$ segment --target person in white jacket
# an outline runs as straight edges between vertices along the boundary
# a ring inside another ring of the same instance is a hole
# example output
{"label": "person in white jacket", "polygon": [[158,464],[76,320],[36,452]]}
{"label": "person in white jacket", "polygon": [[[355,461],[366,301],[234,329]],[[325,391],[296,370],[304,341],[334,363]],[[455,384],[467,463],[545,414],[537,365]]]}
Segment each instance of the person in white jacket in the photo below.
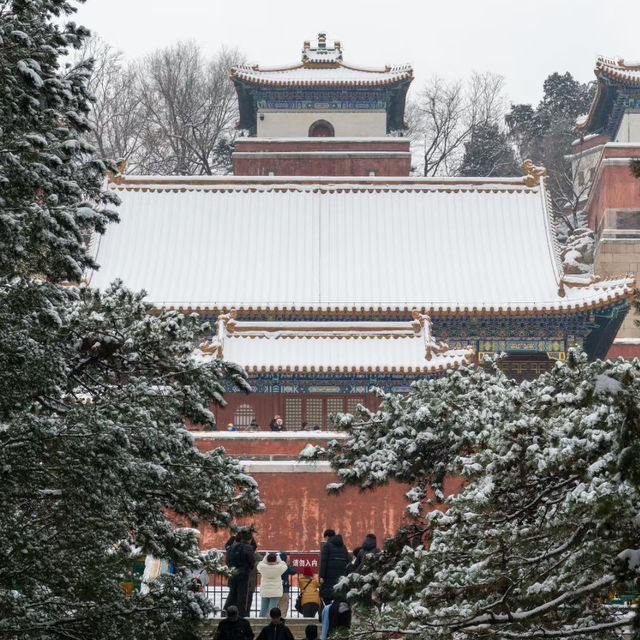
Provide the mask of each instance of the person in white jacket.
{"label": "person in white jacket", "polygon": [[261,610],[260,614],[262,618],[266,618],[270,610],[278,605],[278,601],[283,594],[283,586],[281,576],[287,568],[286,563],[281,560],[275,553],[268,553],[266,558],[258,563],[257,569],[261,576],[260,594],[261,596]]}

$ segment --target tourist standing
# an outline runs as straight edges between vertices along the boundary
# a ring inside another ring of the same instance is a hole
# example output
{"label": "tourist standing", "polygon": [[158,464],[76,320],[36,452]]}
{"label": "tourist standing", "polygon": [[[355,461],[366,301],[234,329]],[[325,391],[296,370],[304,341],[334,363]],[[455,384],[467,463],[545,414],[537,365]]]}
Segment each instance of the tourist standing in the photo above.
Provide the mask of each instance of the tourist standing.
{"label": "tourist standing", "polygon": [[264,627],[260,632],[256,640],[294,640],[291,630],[286,626],[285,621],[282,617],[281,611],[276,606],[270,610],[269,615],[271,619],[270,624]]}
{"label": "tourist standing", "polygon": [[358,548],[358,552],[354,551],[355,559],[353,563],[352,570],[356,572],[367,555],[370,554],[374,556],[378,555],[380,551],[377,546],[377,539],[374,533],[368,533],[365,538],[360,548]]}
{"label": "tourist standing", "polygon": [[270,422],[269,426],[271,430],[277,432],[284,431],[284,424],[282,419],[280,415],[275,415]]}
{"label": "tourist standing", "polygon": [[[302,574],[299,578],[299,583],[301,610],[302,615],[306,618],[312,618],[319,614],[321,603],[319,592],[319,584],[313,575],[312,567],[304,567]],[[317,629],[316,634],[317,637]]]}
{"label": "tourist standing", "polygon": [[341,535],[335,533],[334,529],[326,529],[323,535],[325,542],[322,547],[321,551],[319,576],[320,580],[320,596],[325,604],[330,604],[334,597],[334,588],[339,579],[347,574],[347,566],[349,562],[349,553],[344,543]]}
{"label": "tourist standing", "polygon": [[250,623],[246,618],[240,617],[238,608],[234,605],[230,605],[226,610],[227,616],[220,621],[214,635],[214,640],[254,640],[254,635]]}
{"label": "tourist standing", "polygon": [[248,587],[248,601],[247,610],[250,614],[254,595],[257,589],[257,580],[258,572],[257,567],[258,563],[262,560],[262,554],[256,552],[254,555],[255,556],[254,563],[254,567],[249,576]]}
{"label": "tourist standing", "polygon": [[235,605],[238,608],[240,617],[246,617],[248,613],[249,597],[248,593],[249,589],[249,577],[255,563],[254,550],[250,543],[250,533],[242,532],[238,532],[235,541],[231,544],[227,553],[227,565],[235,571],[229,580],[229,593],[224,608]]}
{"label": "tourist standing", "polygon": [[257,568],[261,576],[261,584],[260,588],[261,602],[261,617],[266,617],[270,609],[277,609],[277,604],[283,594],[282,575],[287,567],[286,563],[279,559],[275,553],[268,553],[265,559],[259,562]]}
{"label": "tourist standing", "polygon": [[287,569],[282,574],[283,595],[281,597],[277,606],[285,616],[288,615],[290,598],[290,576],[296,575],[296,571],[291,567],[287,561],[287,552],[280,552],[280,557],[283,562],[285,562]]}

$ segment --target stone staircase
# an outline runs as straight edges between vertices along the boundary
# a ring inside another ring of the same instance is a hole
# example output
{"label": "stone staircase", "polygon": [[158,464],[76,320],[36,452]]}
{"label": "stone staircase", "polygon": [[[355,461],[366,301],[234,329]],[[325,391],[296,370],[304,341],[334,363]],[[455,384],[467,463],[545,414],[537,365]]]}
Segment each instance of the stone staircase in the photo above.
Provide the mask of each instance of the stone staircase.
{"label": "stone staircase", "polygon": [[[321,634],[320,622],[317,617],[313,618],[290,618],[285,621],[296,640],[304,640],[305,636],[305,627],[310,624],[314,624],[318,626],[318,638]],[[200,634],[203,640],[208,640],[212,637],[221,618],[211,618],[204,623]],[[268,625],[271,619],[265,618],[249,618],[249,621],[256,636],[264,626]]]}

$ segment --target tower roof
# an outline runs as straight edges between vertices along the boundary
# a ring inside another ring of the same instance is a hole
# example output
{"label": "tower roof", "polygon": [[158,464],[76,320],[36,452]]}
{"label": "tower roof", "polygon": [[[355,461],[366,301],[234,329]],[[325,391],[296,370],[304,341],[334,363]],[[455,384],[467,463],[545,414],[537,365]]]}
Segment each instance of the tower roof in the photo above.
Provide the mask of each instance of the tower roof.
{"label": "tower roof", "polygon": [[599,56],[596,61],[594,73],[598,80],[597,90],[588,113],[578,118],[576,122],[576,131],[580,133],[605,133],[611,137],[615,136],[621,118],[624,111],[624,105],[620,99],[623,93],[630,92],[637,95],[640,88],[640,62],[627,62],[622,58],[615,58]]}
{"label": "tower roof", "polygon": [[248,83],[273,86],[383,86],[411,80],[413,76],[412,67],[408,64],[378,68],[363,67],[343,62],[342,48],[339,41],[327,42],[325,34],[320,33],[314,47],[308,40],[304,43],[301,62],[279,67],[262,67],[258,65],[239,65],[232,68],[232,78],[236,81],[240,80]]}
{"label": "tower roof", "polygon": [[373,108],[385,110],[387,114],[387,132],[404,128],[404,113],[406,92],[413,78],[413,70],[409,64],[376,68],[364,67],[344,62],[341,43],[337,41],[327,41],[325,33],[320,33],[316,42],[305,41],[300,62],[278,67],[264,67],[257,64],[245,64],[232,67],[231,74],[238,96],[240,115],[240,127],[256,134],[257,108],[276,109],[282,108],[298,110],[318,107],[327,110],[352,108],[358,110]]}

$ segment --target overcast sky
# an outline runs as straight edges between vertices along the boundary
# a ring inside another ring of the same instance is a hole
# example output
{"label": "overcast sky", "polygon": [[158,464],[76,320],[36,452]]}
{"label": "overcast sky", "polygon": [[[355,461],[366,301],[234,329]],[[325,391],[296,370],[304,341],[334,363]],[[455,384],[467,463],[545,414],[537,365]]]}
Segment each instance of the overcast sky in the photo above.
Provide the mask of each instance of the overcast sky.
{"label": "overcast sky", "polygon": [[79,10],[76,20],[99,34],[128,57],[134,58],[182,39],[193,39],[209,52],[214,52],[223,44],[240,47],[249,61],[268,66],[299,61],[302,41],[316,37],[317,31],[325,31],[329,39],[341,39],[345,61],[367,66],[411,62],[415,72],[414,89],[435,73],[451,78],[467,76],[471,70],[497,72],[505,77],[508,97],[513,102],[537,102],[541,96],[543,79],[553,71],[569,71],[582,82],[592,79],[596,55],[621,56],[628,60],[640,60],[640,0],[505,0],[103,0],[88,0]]}

